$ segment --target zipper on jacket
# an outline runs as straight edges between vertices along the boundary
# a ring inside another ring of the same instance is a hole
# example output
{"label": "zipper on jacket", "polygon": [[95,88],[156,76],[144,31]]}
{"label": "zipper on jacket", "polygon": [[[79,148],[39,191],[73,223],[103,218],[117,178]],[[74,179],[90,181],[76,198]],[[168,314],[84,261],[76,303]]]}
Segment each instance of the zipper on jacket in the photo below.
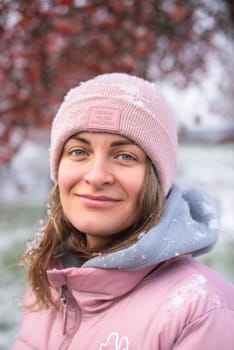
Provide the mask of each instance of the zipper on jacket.
{"label": "zipper on jacket", "polygon": [[63,335],[65,335],[66,334],[67,322],[68,307],[67,304],[67,285],[62,285],[61,288],[61,292],[60,297],[62,301],[63,305]]}

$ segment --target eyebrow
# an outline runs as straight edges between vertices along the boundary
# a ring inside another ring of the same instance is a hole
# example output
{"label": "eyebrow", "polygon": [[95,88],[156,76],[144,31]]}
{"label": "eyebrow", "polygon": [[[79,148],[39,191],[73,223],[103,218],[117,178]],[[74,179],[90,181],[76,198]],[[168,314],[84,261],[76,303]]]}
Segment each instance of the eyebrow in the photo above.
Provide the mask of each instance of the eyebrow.
{"label": "eyebrow", "polygon": [[90,145],[90,142],[84,138],[81,137],[77,135],[73,135],[73,137],[72,135],[70,139],[74,139],[78,141],[80,141],[86,144]]}
{"label": "eyebrow", "polygon": [[[117,141],[113,141],[110,145],[111,147],[115,147],[125,145],[134,145],[135,143],[131,140],[115,140]],[[91,145],[91,142],[88,140],[78,135],[75,135],[71,137],[71,139],[75,139],[76,140],[84,143],[88,145]]]}

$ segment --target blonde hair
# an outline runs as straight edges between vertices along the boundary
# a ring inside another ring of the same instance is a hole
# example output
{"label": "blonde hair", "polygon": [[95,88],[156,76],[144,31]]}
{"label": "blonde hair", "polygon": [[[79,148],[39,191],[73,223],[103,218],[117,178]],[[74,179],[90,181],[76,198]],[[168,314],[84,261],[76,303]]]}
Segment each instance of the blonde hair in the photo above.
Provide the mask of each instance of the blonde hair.
{"label": "blonde hair", "polygon": [[31,249],[27,250],[20,261],[27,264],[28,278],[34,292],[36,299],[36,305],[40,308],[45,308],[51,305],[57,306],[51,294],[51,288],[47,276],[47,271],[52,260],[67,254],[72,254],[78,258],[81,263],[83,263],[96,255],[111,253],[127,247],[134,243],[138,238],[140,233],[146,232],[156,224],[161,216],[164,200],[164,195],[154,168],[150,160],[147,158],[147,166],[145,182],[138,208],[137,219],[133,226],[123,232],[111,236],[109,242],[98,248],[92,249],[87,249],[86,244],[85,235],[77,230],[69,221],[64,214],[60,200],[59,189],[57,183],[50,193],[49,200],[50,212],[47,217],[45,225],[41,231],[38,239],[38,235],[32,240]]}

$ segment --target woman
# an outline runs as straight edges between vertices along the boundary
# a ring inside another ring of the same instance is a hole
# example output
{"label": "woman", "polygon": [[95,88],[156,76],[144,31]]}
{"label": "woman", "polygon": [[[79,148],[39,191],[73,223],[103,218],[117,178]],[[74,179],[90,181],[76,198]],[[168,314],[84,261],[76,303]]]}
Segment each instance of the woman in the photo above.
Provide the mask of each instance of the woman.
{"label": "woman", "polygon": [[25,305],[19,340],[14,345],[13,350],[25,349],[50,350],[64,349],[95,350],[162,350],[233,349],[234,339],[234,288],[212,270],[198,262],[193,257],[210,249],[216,241],[218,232],[215,206],[209,197],[195,190],[183,191],[174,184],[176,169],[177,142],[175,125],[165,102],[152,84],[136,77],[118,73],[101,75],[82,84],[68,93],[53,122],[51,136],[50,160],[51,176],[55,184],[50,197],[50,211],[46,224],[41,233],[34,238],[31,249],[27,250],[23,258],[28,265],[28,275],[32,287],[25,300]]}

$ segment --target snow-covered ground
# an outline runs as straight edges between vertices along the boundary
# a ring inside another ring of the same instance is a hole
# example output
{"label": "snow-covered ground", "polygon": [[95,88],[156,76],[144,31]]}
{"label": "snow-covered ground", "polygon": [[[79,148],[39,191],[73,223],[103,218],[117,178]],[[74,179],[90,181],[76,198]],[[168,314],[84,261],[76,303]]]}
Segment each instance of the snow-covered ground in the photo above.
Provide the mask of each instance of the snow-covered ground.
{"label": "snow-covered ground", "polygon": [[[0,192],[0,303],[0,350],[8,350],[16,336],[20,317],[20,308],[16,300],[22,295],[25,288],[22,273],[10,265],[16,262],[23,250],[26,242],[38,228],[40,219],[43,215],[47,194],[51,184],[49,180],[47,147],[39,146],[30,142],[26,142],[17,158],[13,162],[8,169],[1,169]],[[232,253],[234,246],[234,217],[233,213],[234,203],[234,143],[216,146],[208,145],[180,145],[179,150],[179,162],[177,183],[184,187],[195,186],[207,191],[217,199],[220,208],[221,222],[221,237],[215,249],[202,258],[204,262],[212,266],[234,283],[234,258]]]}
{"label": "snow-covered ground", "polygon": [[192,145],[187,144],[179,146],[179,161],[177,181],[181,186],[186,187],[194,186],[203,189],[213,196],[217,200],[220,210],[220,214],[222,233],[224,239],[234,239],[234,218],[233,214],[234,202],[234,144],[214,145]]}

